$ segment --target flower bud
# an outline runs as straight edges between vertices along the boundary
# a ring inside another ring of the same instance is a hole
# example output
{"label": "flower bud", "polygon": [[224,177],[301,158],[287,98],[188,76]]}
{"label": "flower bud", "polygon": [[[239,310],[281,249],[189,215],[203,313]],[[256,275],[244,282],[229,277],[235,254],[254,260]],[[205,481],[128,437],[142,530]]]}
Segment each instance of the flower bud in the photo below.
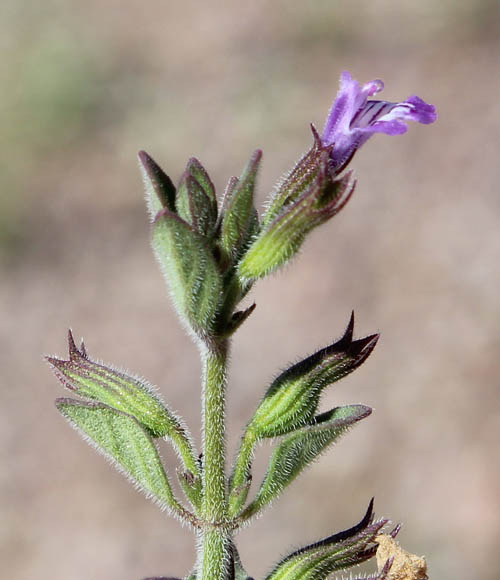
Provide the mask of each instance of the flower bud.
{"label": "flower bud", "polygon": [[160,210],[167,208],[174,212],[175,204],[176,189],[169,177],[153,159],[144,151],[140,151],[138,155],[140,168],[144,183],[146,194],[146,198],[149,214],[152,222]]}
{"label": "flower bud", "polygon": [[177,215],[166,208],[157,214],[154,224],[152,245],[164,276],[170,288],[174,304],[182,321],[186,323],[197,335],[205,335],[213,331],[222,297],[222,277],[208,240]]}
{"label": "flower bud", "polygon": [[207,173],[199,161],[192,157],[188,162],[187,167],[181,179],[177,190],[175,204],[178,215],[193,227],[193,229],[202,235],[209,236],[213,234],[217,219],[217,205],[215,193],[215,189]]}
{"label": "flower bud", "polygon": [[256,150],[253,154],[239,179],[234,178],[230,180],[224,196],[221,212],[221,223],[219,235],[219,246],[222,256],[222,263],[227,266],[240,256],[242,252],[246,250],[249,242],[258,230],[258,219],[257,212],[254,206],[254,192],[257,174],[262,156],[261,150]]}

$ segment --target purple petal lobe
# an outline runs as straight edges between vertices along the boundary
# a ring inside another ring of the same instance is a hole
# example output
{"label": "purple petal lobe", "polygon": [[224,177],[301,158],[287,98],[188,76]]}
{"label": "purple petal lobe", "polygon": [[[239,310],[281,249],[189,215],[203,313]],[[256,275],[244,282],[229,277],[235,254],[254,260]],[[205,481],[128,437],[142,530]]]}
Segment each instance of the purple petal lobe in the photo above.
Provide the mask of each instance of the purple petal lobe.
{"label": "purple petal lobe", "polygon": [[333,146],[330,155],[331,169],[334,174],[339,173],[348,163],[357,149],[362,145],[375,133],[384,133],[390,135],[398,135],[407,132],[407,121],[414,121],[424,124],[433,123],[437,118],[435,107],[425,102],[417,96],[413,95],[403,102],[397,103],[378,100],[368,100],[368,98],[382,91],[385,83],[378,79],[367,83],[362,86],[353,78],[348,71],[344,71],[341,76],[339,91],[329,113],[321,139],[324,147]]}
{"label": "purple petal lobe", "polygon": [[380,92],[384,89],[384,84],[382,80],[378,79],[375,80],[370,82],[364,85],[364,90],[366,90],[369,96],[372,96]]}
{"label": "purple petal lobe", "polygon": [[414,113],[419,117],[414,119],[421,123],[426,124],[430,124],[436,121],[438,117],[434,106],[427,103],[415,95],[409,97],[406,102],[414,106]]}

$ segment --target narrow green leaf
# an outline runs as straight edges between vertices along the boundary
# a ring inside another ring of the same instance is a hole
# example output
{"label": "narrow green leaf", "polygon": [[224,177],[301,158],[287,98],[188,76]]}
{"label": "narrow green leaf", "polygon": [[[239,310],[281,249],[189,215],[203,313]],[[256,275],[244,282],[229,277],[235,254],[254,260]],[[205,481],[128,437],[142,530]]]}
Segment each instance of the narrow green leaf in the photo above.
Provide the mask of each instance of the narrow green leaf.
{"label": "narrow green leaf", "polygon": [[100,403],[84,402],[66,398],[56,399],[56,406],[63,416],[82,434],[85,439],[99,450],[123,473],[130,479],[135,486],[157,501],[164,507],[169,508],[179,515],[186,516],[184,508],[179,504],[174,495],[157,450],[149,434],[133,417]]}
{"label": "narrow green leaf", "polygon": [[253,580],[246,572],[244,569],[237,565],[235,565],[235,573],[234,580]]}
{"label": "narrow green leaf", "polygon": [[247,499],[252,481],[251,469],[252,465],[254,449],[258,440],[253,432],[247,429],[242,437],[235,464],[229,480],[229,494],[228,509],[231,517],[236,517],[240,512]]}
{"label": "narrow green leaf", "polygon": [[351,405],[335,408],[317,417],[314,424],[293,432],[282,440],[271,457],[268,470],[255,499],[243,512],[241,517],[246,519],[258,512],[280,495],[285,488],[307,467],[313,462],[331,445],[355,423],[366,417],[371,413],[371,409],[363,405]]}
{"label": "narrow green leaf", "polygon": [[255,580],[249,576],[243,566],[240,558],[239,553],[235,545],[233,543],[233,549],[234,571],[234,580]]}
{"label": "narrow green leaf", "polygon": [[187,320],[195,332],[207,334],[212,330],[220,305],[222,293],[222,278],[210,248],[207,241],[187,223],[178,216],[167,209],[163,209],[157,216],[154,223],[153,242],[153,247],[163,273],[170,287],[174,303],[182,320]]}
{"label": "narrow green leaf", "polygon": [[[162,577],[151,577],[143,579],[144,580],[182,580],[178,578],[161,576]],[[190,578],[189,580],[192,578],[190,576]]]}

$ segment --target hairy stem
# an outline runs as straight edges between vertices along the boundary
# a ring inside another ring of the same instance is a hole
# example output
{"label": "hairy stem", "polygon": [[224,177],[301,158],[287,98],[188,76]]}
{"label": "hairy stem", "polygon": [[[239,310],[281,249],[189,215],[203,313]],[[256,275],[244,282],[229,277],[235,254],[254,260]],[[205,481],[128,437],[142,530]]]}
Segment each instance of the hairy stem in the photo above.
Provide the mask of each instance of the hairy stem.
{"label": "hairy stem", "polygon": [[225,399],[226,395],[228,340],[213,340],[205,345],[202,355],[203,364],[203,491],[202,513],[206,528],[202,530],[200,572],[198,576],[199,580],[226,580],[231,553],[230,533],[228,527],[225,462],[226,457],[225,432]]}

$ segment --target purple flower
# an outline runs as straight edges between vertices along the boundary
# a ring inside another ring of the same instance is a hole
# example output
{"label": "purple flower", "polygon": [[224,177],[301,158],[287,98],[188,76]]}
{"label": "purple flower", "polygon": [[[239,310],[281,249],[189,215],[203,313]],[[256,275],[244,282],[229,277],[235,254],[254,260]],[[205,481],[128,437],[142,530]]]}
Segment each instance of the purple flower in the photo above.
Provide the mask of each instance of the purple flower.
{"label": "purple flower", "polygon": [[437,118],[435,107],[428,104],[416,96],[411,96],[405,102],[396,103],[367,99],[383,90],[385,84],[380,80],[374,80],[362,86],[345,70],[341,76],[340,89],[329,113],[321,140],[324,146],[333,146],[330,154],[333,172],[337,174],[346,166],[358,148],[362,145],[375,133],[384,133],[390,135],[404,134],[407,130],[406,121],[411,120],[426,124],[433,123]]}

